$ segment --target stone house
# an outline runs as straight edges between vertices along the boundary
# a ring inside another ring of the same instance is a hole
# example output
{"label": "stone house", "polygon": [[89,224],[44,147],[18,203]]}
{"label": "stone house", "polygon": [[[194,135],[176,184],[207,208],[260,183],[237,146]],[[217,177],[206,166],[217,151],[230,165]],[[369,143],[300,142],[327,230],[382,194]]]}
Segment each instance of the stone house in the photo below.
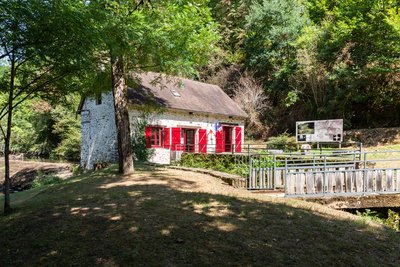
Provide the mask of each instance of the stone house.
{"label": "stone house", "polygon": [[[129,116],[131,131],[135,131],[140,123],[145,123],[146,146],[154,150],[149,161],[169,165],[171,158],[177,159],[183,152],[202,153],[224,153],[241,152],[244,139],[244,121],[247,115],[236,103],[217,86],[196,81],[148,72],[137,77],[137,87],[128,89]],[[118,155],[117,151],[115,117],[112,93],[107,92],[98,97],[88,97],[82,100],[77,111],[81,116],[81,167],[92,170],[96,163],[111,162],[116,162]]]}

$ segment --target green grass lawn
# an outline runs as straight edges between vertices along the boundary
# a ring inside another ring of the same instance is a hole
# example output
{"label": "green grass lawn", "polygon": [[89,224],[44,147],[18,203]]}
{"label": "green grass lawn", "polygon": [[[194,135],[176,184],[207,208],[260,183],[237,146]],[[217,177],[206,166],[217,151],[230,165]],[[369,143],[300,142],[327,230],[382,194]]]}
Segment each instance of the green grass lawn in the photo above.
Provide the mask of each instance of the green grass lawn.
{"label": "green grass lawn", "polygon": [[291,266],[400,266],[400,235],[382,225],[372,224],[340,211],[333,211],[319,205],[293,200],[278,200],[249,197],[246,191],[243,197],[227,195],[223,192],[217,193],[200,188],[193,192],[180,190],[184,188],[197,188],[200,174],[190,179],[186,172],[174,173],[163,169],[140,166],[135,174],[129,177],[122,177],[115,174],[116,168],[109,168],[102,171],[71,178],[64,183],[13,194],[12,199],[14,211],[10,216],[0,216],[0,266],[91,266],[95,265],[106,266]]}

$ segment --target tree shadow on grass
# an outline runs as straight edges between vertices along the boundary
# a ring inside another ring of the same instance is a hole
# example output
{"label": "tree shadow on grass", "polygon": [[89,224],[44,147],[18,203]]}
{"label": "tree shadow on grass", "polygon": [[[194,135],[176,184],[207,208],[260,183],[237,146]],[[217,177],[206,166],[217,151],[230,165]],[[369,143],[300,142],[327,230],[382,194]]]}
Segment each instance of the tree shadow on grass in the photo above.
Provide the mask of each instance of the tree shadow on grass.
{"label": "tree shadow on grass", "polygon": [[161,174],[156,168],[129,179],[116,176],[111,173],[101,172],[65,185],[53,187],[30,202],[28,207],[23,208],[30,211],[4,221],[0,228],[2,235],[0,246],[4,252],[0,258],[0,265],[71,265],[90,266],[94,265],[115,266],[244,266],[289,265],[306,266],[337,265],[341,266],[356,265],[398,265],[400,261],[399,251],[400,237],[385,228],[374,228],[365,224],[329,216],[279,203],[267,202],[199,192],[185,192],[178,189],[196,186],[195,182]]}

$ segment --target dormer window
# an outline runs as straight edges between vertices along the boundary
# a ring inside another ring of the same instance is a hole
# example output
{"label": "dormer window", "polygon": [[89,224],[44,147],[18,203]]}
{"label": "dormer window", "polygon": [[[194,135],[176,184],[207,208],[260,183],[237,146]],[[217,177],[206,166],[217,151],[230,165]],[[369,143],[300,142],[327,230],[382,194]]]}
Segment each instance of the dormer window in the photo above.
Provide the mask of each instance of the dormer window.
{"label": "dormer window", "polygon": [[175,97],[181,97],[180,93],[175,90],[171,90],[172,95]]}

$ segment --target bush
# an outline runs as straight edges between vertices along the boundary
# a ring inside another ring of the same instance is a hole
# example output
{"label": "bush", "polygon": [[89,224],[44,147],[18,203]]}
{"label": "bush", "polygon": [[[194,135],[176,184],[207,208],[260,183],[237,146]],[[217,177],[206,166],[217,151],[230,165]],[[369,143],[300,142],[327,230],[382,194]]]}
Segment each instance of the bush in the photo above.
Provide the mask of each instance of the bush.
{"label": "bush", "polygon": [[146,125],[148,124],[147,120],[137,120],[132,126],[132,138],[131,136],[132,152],[133,154],[135,159],[139,161],[146,161],[151,157],[154,152],[152,149],[147,148],[146,144],[145,129]]}
{"label": "bush", "polygon": [[276,149],[289,150],[295,150],[297,147],[296,140],[294,136],[291,136],[286,132],[282,134],[275,137],[270,137],[267,142],[268,148]]}
{"label": "bush", "polygon": [[62,180],[62,179],[55,175],[44,175],[46,176],[42,176],[35,179],[32,184],[32,188],[36,188],[41,187],[47,185],[57,184],[61,182]]}
{"label": "bush", "polygon": [[400,231],[400,214],[390,209],[388,209],[387,213],[387,218],[385,218],[386,216],[384,213],[380,213],[375,211],[371,211],[370,209],[365,209],[365,211],[363,212],[356,211],[356,214],[364,219],[369,220],[387,225],[389,227],[397,231]]}
{"label": "bush", "polygon": [[397,231],[400,231],[400,214],[393,211],[389,209],[388,212],[388,217],[385,221],[385,224],[389,226],[391,228]]}
{"label": "bush", "polygon": [[60,143],[53,151],[51,158],[56,158],[61,159],[78,162],[80,159],[80,141],[81,143],[80,135],[81,137],[79,128],[71,128],[64,136],[64,138]]}
{"label": "bush", "polygon": [[179,162],[180,165],[188,167],[200,168],[214,170],[228,173],[232,174],[236,174],[245,177],[247,177],[249,173],[248,157],[243,155],[221,154],[197,154],[183,153],[181,159]]}
{"label": "bush", "polygon": [[72,167],[72,172],[74,176],[76,176],[82,173],[83,169],[82,171],[80,164],[74,164]]}

